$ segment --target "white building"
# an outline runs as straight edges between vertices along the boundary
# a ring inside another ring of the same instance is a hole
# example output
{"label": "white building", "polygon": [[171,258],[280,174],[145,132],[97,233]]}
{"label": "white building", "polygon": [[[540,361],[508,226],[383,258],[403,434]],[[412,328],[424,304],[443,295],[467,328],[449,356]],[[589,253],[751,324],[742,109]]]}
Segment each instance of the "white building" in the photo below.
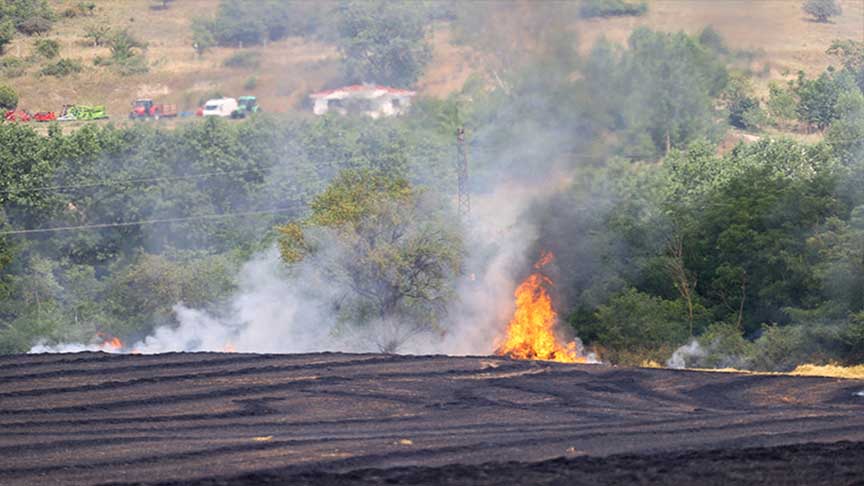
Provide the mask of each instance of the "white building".
{"label": "white building", "polygon": [[415,91],[372,85],[354,85],[315,93],[309,95],[313,102],[313,112],[317,115],[323,115],[331,110],[343,115],[350,113],[360,113],[375,118],[399,115],[407,111],[410,106],[412,97],[416,95]]}

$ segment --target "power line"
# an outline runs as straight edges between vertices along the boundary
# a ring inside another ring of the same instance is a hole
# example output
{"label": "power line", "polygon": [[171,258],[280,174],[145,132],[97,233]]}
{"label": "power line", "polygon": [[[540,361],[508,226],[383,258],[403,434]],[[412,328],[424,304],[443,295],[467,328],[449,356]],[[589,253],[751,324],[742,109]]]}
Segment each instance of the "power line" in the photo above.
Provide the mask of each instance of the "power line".
{"label": "power line", "polygon": [[234,175],[255,172],[261,172],[263,169],[243,169],[245,170],[225,171],[197,174],[185,176],[158,177],[104,181],[85,184],[73,185],[44,186],[32,188],[12,189],[0,190],[0,193],[19,193],[43,191],[54,191],[68,189],[86,188],[93,187],[132,184],[180,180],[199,179],[223,175]]}
{"label": "power line", "polygon": [[120,227],[138,226],[167,223],[186,222],[199,220],[220,219],[235,217],[282,213],[296,211],[296,207],[288,208],[276,208],[264,210],[196,216],[145,220],[129,222],[107,223],[73,226],[63,226],[48,228],[40,228],[17,230],[0,231],[0,236],[23,234],[29,234],[85,230],[101,229],[105,228]]}

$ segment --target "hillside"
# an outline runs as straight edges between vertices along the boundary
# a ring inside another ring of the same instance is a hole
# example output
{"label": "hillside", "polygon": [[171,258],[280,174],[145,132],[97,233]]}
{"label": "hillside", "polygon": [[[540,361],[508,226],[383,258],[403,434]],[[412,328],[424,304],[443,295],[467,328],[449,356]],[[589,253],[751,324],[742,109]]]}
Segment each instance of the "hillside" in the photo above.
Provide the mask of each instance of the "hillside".
{"label": "hillside", "polygon": [[[215,15],[219,0],[177,0],[166,10],[153,9],[153,0],[97,0],[94,16],[59,17],[52,32],[43,37],[60,41],[61,56],[82,61],[84,72],[64,78],[37,75],[45,61],[30,60],[23,75],[13,78],[0,78],[0,82],[12,85],[21,96],[21,106],[32,111],[58,109],[64,103],[105,104],[116,120],[123,117],[135,97],[149,97],[181,105],[181,109],[192,110],[201,99],[219,93],[237,95],[247,92],[256,94],[267,111],[283,112],[298,106],[305,95],[339,79],[340,57],[334,46],[299,38],[290,38],[264,46],[242,49],[217,47],[199,57],[192,48],[190,24],[194,17]],[[743,56],[754,72],[763,73],[757,84],[764,91],[768,79],[781,79],[802,69],[811,75],[822,71],[832,60],[824,52],[834,39],[864,39],[864,0],[843,0],[844,15],[824,25],[807,20],[795,0],[736,0],[707,2],[702,0],[652,0],[646,16],[606,19],[576,20],[573,25],[584,53],[600,35],[617,42],[624,42],[634,27],[644,25],[658,30],[696,32],[709,23],[723,35],[730,48],[746,51]],[[432,60],[418,86],[422,94],[440,97],[460,88],[471,73],[484,71],[483,57],[466,45],[455,45],[447,23],[435,25]],[[128,28],[132,34],[148,43],[149,73],[124,77],[92,64],[97,56],[108,57],[107,47],[95,47],[83,37],[87,26],[99,22],[118,28]],[[498,15],[513,17],[513,27],[524,32],[513,32],[513,36],[531,36],[530,28],[519,23],[520,10],[510,2],[492,4]],[[7,50],[7,56],[25,59],[32,55],[34,38],[18,36]],[[228,68],[223,62],[237,53],[259,55],[259,66],[251,68]],[[51,4],[58,13],[79,4],[74,0],[51,0]]]}

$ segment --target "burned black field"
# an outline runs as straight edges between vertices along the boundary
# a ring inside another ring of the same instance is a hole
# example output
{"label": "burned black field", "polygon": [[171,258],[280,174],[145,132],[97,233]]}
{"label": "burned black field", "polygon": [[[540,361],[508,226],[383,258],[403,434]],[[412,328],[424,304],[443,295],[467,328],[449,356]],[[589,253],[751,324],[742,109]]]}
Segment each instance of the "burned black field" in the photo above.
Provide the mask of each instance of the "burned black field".
{"label": "burned black field", "polygon": [[77,354],[0,356],[0,484],[396,484],[578,484],[623,482],[728,484],[732,483],[849,484],[864,477],[864,381],[825,378],[621,368],[508,360],[494,357],[418,357],[344,354],[262,355],[195,353],[152,355]]}

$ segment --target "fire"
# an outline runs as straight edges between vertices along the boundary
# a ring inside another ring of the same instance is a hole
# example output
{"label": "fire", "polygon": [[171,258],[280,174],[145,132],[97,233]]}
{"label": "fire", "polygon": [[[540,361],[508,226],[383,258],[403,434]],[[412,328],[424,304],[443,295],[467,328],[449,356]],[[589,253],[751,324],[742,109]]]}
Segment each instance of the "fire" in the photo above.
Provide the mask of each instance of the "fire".
{"label": "fire", "polygon": [[535,271],[520,284],[515,291],[516,307],[514,314],[508,325],[504,342],[496,349],[496,354],[509,356],[516,359],[556,361],[570,363],[587,362],[586,358],[579,355],[575,341],[563,345],[554,333],[558,320],[547,288],[555,283],[539,271],[554,259],[552,252],[545,252],[534,266]]}
{"label": "fire", "polygon": [[234,345],[233,344],[229,342],[224,345],[222,351],[226,353],[235,353],[236,349]]}
{"label": "fire", "polygon": [[102,341],[98,346],[99,350],[107,352],[121,352],[124,346],[122,340],[116,337],[112,337],[100,332],[95,336]]}

